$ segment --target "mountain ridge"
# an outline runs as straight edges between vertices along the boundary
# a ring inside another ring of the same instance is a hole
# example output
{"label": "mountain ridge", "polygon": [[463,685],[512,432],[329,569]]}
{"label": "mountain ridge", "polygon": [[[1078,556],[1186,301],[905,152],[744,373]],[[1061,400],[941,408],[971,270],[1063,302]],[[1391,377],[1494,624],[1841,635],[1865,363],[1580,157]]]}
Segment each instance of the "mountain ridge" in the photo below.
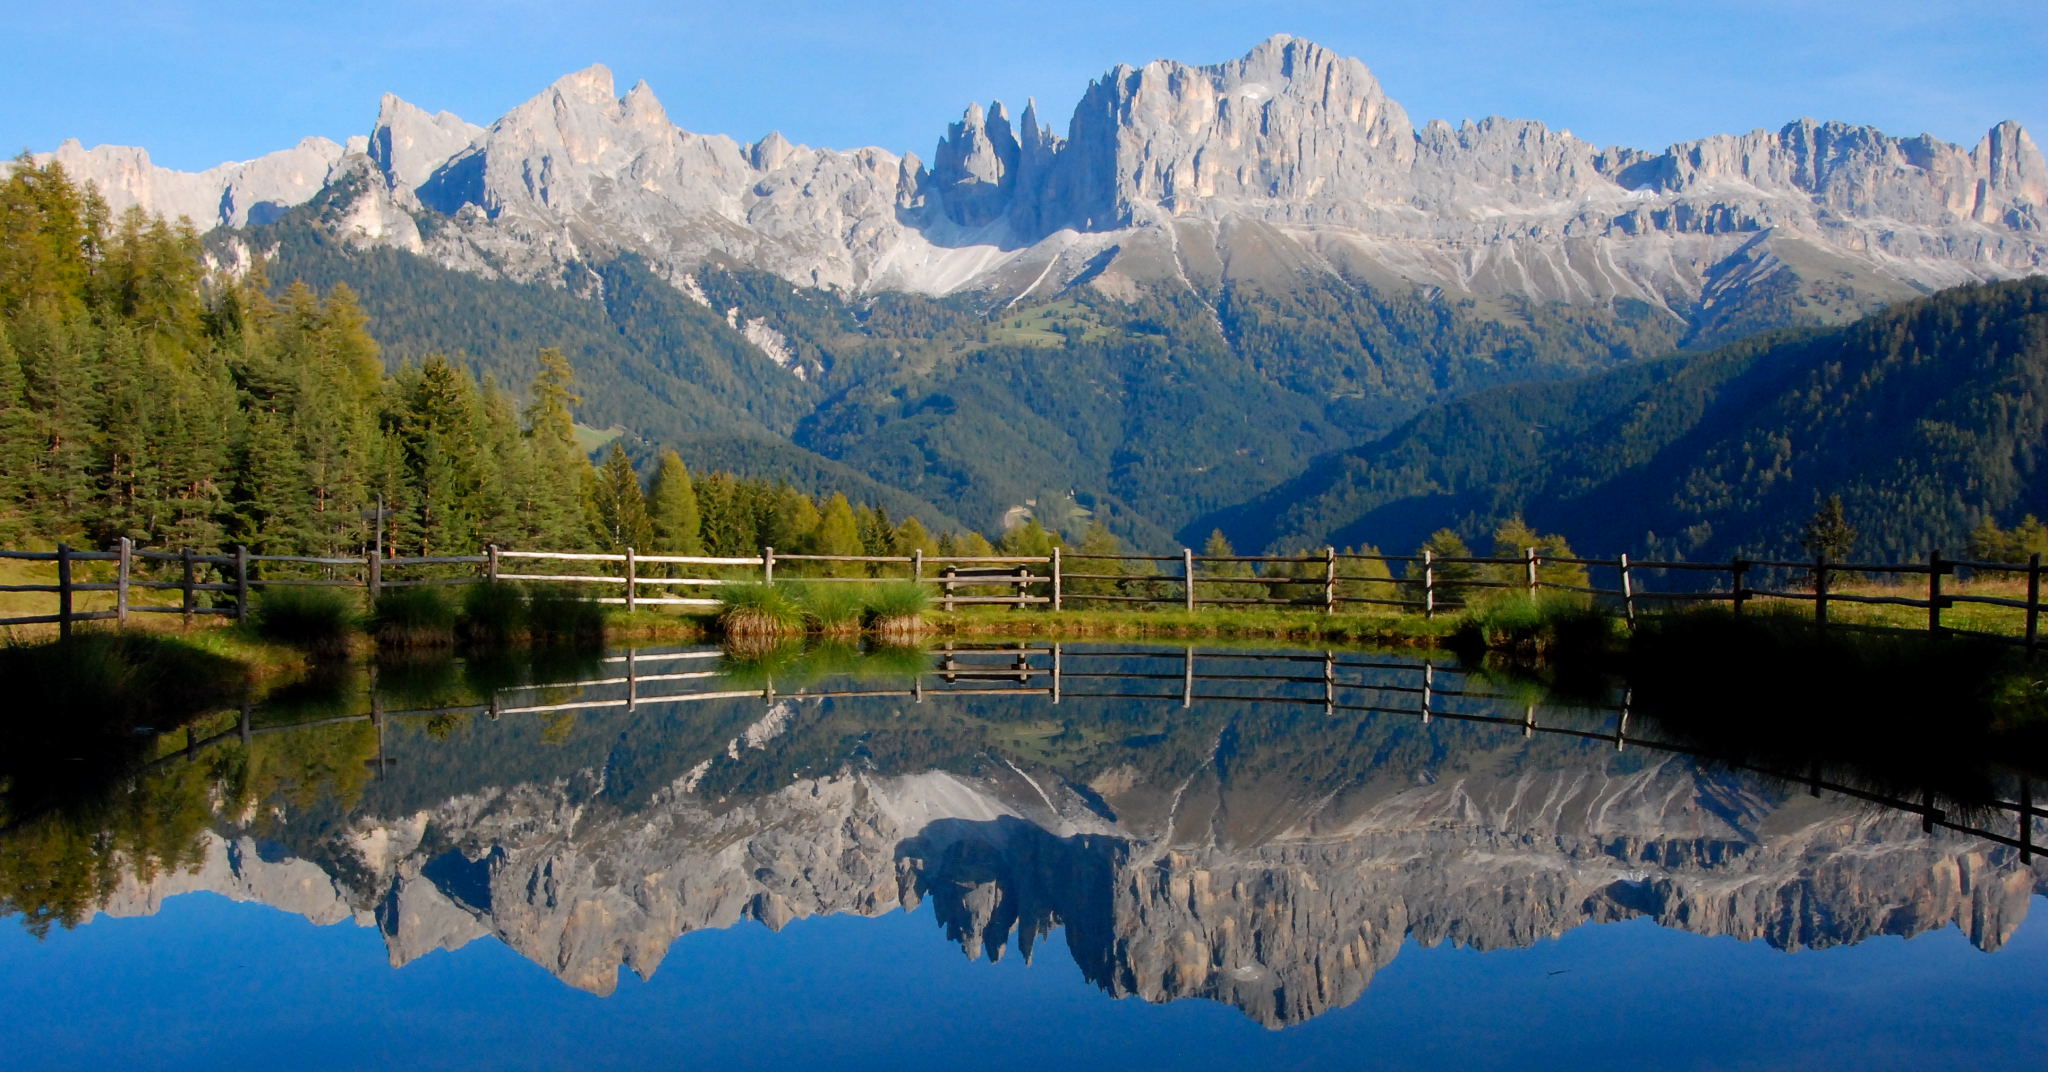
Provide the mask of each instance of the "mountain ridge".
{"label": "mountain ridge", "polygon": [[[2040,270],[2048,263],[2048,163],[2017,123],[1999,123],[1974,148],[1802,118],[1778,130],[1714,135],[1657,151],[1598,147],[1529,119],[1412,123],[1361,62],[1281,34],[1230,62],[1198,67],[1167,60],[1115,68],[1086,87],[1062,138],[1028,105],[1014,124],[1003,104],[971,106],[940,138],[931,164],[876,148],[811,150],[771,134],[751,144],[677,128],[644,81],[620,96],[602,64],[570,74],[484,128],[386,96],[370,134],[313,160],[304,142],[275,189],[250,179],[280,154],[177,180],[188,186],[221,185],[223,204],[194,223],[242,226],[252,203],[288,205],[308,198],[313,163],[330,173],[352,155],[369,156],[394,207],[412,217],[446,216],[419,245],[442,264],[530,280],[572,261],[633,251],[674,276],[724,257],[806,284],[863,294],[892,289],[939,294],[972,287],[1003,301],[1083,282],[1110,288],[1175,281],[1203,290],[1188,261],[1231,251],[1221,223],[1252,219],[1280,228],[1300,263],[1347,276],[1377,270],[1418,284],[1483,295],[1513,293],[1561,301],[1645,300],[1688,318],[1708,293],[1711,271],[1757,235],[1801,237],[1848,261],[1919,290]],[[114,205],[189,209],[202,201],[134,153],[66,144],[53,157],[98,186]]]}

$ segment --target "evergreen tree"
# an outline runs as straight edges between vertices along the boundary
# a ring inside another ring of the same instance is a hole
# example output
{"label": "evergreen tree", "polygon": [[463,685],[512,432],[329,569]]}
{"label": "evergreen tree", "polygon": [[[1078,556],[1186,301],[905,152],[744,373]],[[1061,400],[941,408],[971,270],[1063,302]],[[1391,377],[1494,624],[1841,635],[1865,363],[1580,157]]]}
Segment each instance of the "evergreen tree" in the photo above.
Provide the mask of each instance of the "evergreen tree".
{"label": "evergreen tree", "polygon": [[1839,495],[1830,495],[1808,522],[1803,531],[1801,543],[1808,553],[1816,557],[1839,561],[1852,549],[1859,535],[1856,529],[1849,525],[1844,515],[1842,500]]}
{"label": "evergreen tree", "polygon": [[590,470],[589,458],[577,440],[572,408],[581,401],[573,391],[574,370],[559,348],[545,348],[539,353],[540,369],[530,388],[530,400],[524,415],[532,460],[530,481],[520,497],[536,546],[551,549],[583,545],[586,511],[585,496]]}
{"label": "evergreen tree", "polygon": [[647,497],[648,512],[653,534],[652,547],[662,553],[681,555],[700,555],[704,553],[698,500],[687,468],[675,450],[664,450]]}
{"label": "evergreen tree", "polygon": [[[1439,607],[1462,604],[1471,591],[1466,582],[1479,579],[1476,565],[1459,562],[1444,562],[1439,560],[1472,557],[1468,546],[1456,533],[1448,529],[1440,529],[1427,538],[1415,554],[1418,558],[1427,553],[1434,561],[1431,567],[1434,582],[1435,600]],[[1419,562],[1409,564],[1409,577],[1416,578],[1423,577],[1423,565]]]}
{"label": "evergreen tree", "polygon": [[[1489,557],[1523,559],[1531,548],[1539,554],[1538,579],[1541,584],[1585,587],[1590,582],[1584,565],[1551,561],[1556,558],[1575,557],[1565,538],[1557,534],[1541,535],[1529,526],[1518,513],[1499,523],[1493,534],[1493,543]],[[1513,586],[1525,585],[1527,581],[1527,566],[1510,564],[1488,567],[1489,579]]]}
{"label": "evergreen tree", "polygon": [[609,550],[619,552],[629,547],[648,548],[653,544],[652,525],[637,475],[623,448],[615,443],[598,472],[595,488],[595,500],[599,528],[596,534],[599,544]]}

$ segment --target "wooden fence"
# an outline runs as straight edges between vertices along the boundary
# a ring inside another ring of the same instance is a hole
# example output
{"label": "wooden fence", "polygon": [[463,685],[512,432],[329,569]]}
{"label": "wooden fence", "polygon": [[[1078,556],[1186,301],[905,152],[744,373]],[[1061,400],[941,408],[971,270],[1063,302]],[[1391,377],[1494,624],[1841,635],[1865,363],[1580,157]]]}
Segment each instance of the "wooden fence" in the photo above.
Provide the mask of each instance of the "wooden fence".
{"label": "wooden fence", "polygon": [[[1351,606],[1389,607],[1434,616],[1478,590],[1566,591],[1602,600],[1632,623],[1650,606],[1725,601],[1738,614],[1759,598],[1810,602],[1814,620],[1826,625],[1836,604],[1886,605],[1925,609],[1927,630],[1936,634],[1964,633],[2040,647],[2042,561],[2038,553],[2022,564],[1945,558],[1939,550],[1920,563],[1869,563],[1734,559],[1724,563],[1545,556],[1534,548],[1517,557],[1447,557],[1341,553],[1329,548],[1310,556],[1200,555],[1187,548],[1174,555],[1096,555],[1055,548],[1046,556],[852,556],[779,554],[771,547],[746,557],[528,551],[491,548],[478,555],[324,557],[251,554],[245,547],[214,554],[139,549],[123,538],[109,551],[87,552],[61,545],[53,552],[0,551],[0,559],[54,563],[53,583],[0,585],[0,592],[49,592],[57,597],[57,613],[0,619],[0,626],[54,624],[67,635],[75,622],[127,619],[137,613],[216,614],[246,619],[254,590],[268,586],[309,585],[361,588],[372,598],[398,587],[512,581],[608,586],[597,602],[626,606],[717,606],[709,587],[776,579],[778,571],[852,571],[859,575],[803,575],[806,584],[907,579],[935,587],[942,609],[981,605],[1062,610],[1073,604],[1103,603],[1188,611],[1217,606],[1290,607],[1332,613]],[[1943,622],[1943,612],[1961,605],[1995,606],[2023,612],[2019,636],[1961,629]],[[1925,577],[1925,595],[1853,595],[1832,590],[1842,576]],[[1960,574],[2024,576],[2025,598],[1944,591],[1944,579]],[[1585,569],[1589,584],[1565,584],[1543,577],[1546,566]],[[81,582],[76,566],[112,562],[112,581]],[[77,593],[113,592],[111,609],[79,610]],[[323,570],[323,577],[271,576],[274,567]],[[175,605],[136,599],[137,593],[176,592]],[[1703,585],[1669,589],[1670,574],[1701,578]],[[678,566],[720,575],[678,576]],[[1373,562],[1385,572],[1360,573]]]}

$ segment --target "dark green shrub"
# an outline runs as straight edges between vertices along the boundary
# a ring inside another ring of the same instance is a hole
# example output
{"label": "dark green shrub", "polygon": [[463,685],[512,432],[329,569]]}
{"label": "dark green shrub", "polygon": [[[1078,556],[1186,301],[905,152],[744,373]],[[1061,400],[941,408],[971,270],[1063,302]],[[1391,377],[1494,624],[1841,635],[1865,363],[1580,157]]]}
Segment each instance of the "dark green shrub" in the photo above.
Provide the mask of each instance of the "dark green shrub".
{"label": "dark green shrub", "polygon": [[251,622],[256,633],[265,639],[295,647],[319,657],[333,657],[347,654],[350,637],[360,622],[353,594],[325,587],[267,587],[261,592],[252,610]]}
{"label": "dark green shrub", "polygon": [[390,589],[379,596],[371,611],[371,631],[380,648],[395,649],[449,647],[454,643],[458,613],[455,601],[439,588],[427,586]]}

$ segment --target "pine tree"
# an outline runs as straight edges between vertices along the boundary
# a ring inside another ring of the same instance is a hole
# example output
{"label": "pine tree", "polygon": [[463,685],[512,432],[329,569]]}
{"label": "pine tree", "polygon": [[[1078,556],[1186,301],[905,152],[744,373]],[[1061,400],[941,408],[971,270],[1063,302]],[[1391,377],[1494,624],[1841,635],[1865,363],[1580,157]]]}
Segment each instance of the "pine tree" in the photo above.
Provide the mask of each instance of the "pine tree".
{"label": "pine tree", "polygon": [[531,481],[520,498],[536,543],[547,550],[583,546],[586,532],[584,494],[590,471],[588,456],[577,440],[572,408],[581,401],[573,391],[574,371],[566,357],[555,347],[539,351],[540,369],[530,389],[531,397],[524,415],[532,460]]}
{"label": "pine tree", "polygon": [[1844,515],[1842,500],[1839,495],[1830,495],[1804,527],[1801,543],[1808,553],[1816,557],[1839,561],[1852,549],[1859,535],[1856,529],[1849,525]]}
{"label": "pine tree", "polygon": [[[1440,561],[1446,559],[1473,557],[1468,547],[1456,533],[1448,529],[1438,529],[1419,547],[1415,557],[1420,557],[1426,552],[1434,561],[1430,570],[1434,580],[1435,601],[1439,607],[1461,604],[1470,593],[1465,583],[1478,579],[1477,568],[1469,563]],[[1408,564],[1408,576],[1421,579],[1424,567],[1420,562]]]}
{"label": "pine tree", "polygon": [[598,529],[596,535],[600,545],[615,553],[630,548],[649,548],[653,541],[652,526],[637,474],[623,448],[615,443],[599,470],[594,488]]}
{"label": "pine tree", "polygon": [[647,497],[647,507],[653,534],[652,547],[662,553],[681,555],[700,555],[704,553],[698,500],[688,470],[675,450],[664,450]]}

